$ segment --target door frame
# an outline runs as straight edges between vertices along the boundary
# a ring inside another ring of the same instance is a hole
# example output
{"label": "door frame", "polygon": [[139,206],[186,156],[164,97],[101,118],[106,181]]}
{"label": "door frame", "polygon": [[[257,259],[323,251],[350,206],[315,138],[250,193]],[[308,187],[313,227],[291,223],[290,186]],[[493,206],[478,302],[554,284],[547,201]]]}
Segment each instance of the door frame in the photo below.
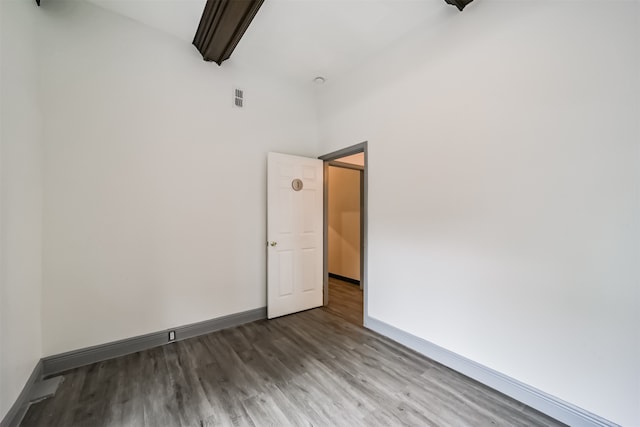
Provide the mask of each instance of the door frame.
{"label": "door frame", "polygon": [[363,178],[361,182],[361,273],[360,279],[361,287],[363,293],[363,326],[367,326],[365,322],[368,317],[368,300],[367,296],[368,282],[368,212],[368,141],[364,142],[335,151],[318,157],[318,159],[323,160],[324,180],[324,190],[323,194],[324,198],[323,219],[323,286],[324,296],[323,301],[325,306],[329,303],[328,272],[328,204],[328,170],[330,162],[343,157],[364,152],[364,161]]}

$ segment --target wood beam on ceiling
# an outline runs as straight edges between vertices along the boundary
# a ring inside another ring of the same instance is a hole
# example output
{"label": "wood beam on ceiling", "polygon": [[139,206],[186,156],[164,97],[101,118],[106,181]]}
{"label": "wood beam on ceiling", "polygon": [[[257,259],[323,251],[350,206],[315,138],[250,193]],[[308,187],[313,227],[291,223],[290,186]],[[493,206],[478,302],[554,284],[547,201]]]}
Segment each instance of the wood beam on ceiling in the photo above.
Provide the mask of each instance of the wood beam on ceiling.
{"label": "wood beam on ceiling", "polygon": [[202,55],[205,61],[212,61],[220,65],[224,61],[229,58],[258,11],[264,0],[207,0],[193,43]]}
{"label": "wood beam on ceiling", "polygon": [[474,0],[445,0],[446,3],[455,6],[461,11],[463,10],[465,6],[472,2]]}

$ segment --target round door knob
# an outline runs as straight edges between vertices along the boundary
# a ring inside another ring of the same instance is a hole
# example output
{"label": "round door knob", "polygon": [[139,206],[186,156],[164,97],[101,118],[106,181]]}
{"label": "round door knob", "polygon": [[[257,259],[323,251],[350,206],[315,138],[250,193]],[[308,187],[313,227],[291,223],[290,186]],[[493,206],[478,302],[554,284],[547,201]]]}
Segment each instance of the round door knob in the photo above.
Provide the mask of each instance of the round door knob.
{"label": "round door knob", "polygon": [[273,247],[277,246],[277,242],[273,241],[272,241],[268,243],[270,244],[269,245]]}

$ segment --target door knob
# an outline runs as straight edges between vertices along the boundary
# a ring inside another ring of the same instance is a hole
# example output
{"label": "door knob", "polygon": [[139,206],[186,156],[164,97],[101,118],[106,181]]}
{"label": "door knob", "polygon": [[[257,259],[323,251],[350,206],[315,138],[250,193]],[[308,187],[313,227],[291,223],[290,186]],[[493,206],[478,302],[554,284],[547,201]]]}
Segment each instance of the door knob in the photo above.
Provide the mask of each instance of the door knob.
{"label": "door knob", "polygon": [[277,246],[277,242],[273,241],[271,241],[267,243],[269,244],[269,245],[273,247]]}

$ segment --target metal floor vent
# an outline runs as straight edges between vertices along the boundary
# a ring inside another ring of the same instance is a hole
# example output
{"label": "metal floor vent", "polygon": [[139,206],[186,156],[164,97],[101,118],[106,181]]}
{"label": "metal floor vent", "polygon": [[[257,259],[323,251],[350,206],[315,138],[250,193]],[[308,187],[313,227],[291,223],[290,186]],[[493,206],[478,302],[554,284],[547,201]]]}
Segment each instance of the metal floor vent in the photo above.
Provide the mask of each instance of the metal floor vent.
{"label": "metal floor vent", "polygon": [[243,102],[244,101],[243,94],[243,90],[239,89],[235,89],[234,105],[239,108],[243,108]]}

